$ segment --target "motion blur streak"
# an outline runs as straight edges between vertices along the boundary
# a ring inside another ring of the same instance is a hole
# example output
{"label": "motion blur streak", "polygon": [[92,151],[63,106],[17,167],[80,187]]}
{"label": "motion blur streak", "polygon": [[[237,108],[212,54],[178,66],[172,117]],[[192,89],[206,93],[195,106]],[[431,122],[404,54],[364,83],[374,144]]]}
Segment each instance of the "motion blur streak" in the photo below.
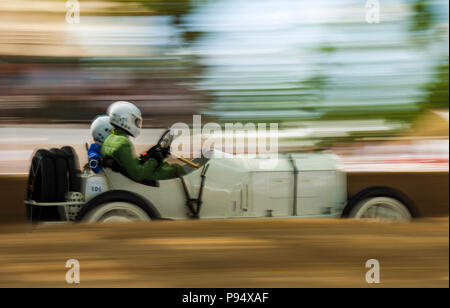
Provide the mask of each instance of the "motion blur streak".
{"label": "motion blur streak", "polygon": [[148,115],[146,126],[162,125],[195,112],[203,113],[225,120],[277,120],[289,126],[300,125],[304,119],[352,119],[385,118],[407,124],[423,108],[449,108],[445,87],[448,83],[448,1],[390,1],[382,3],[381,21],[378,25],[365,22],[366,9],[362,1],[231,0],[189,1],[81,1],[81,18],[79,24],[66,24],[64,1],[12,1],[1,0],[0,5],[2,19],[0,24],[1,86],[2,122],[34,123],[51,121],[68,122],[88,122],[94,113],[102,112],[110,101],[125,98],[142,105]]}
{"label": "motion blur streak", "polygon": [[[366,170],[368,166],[355,167],[354,158],[360,163],[360,156],[371,157],[373,153],[365,145],[384,145],[385,141],[400,143],[404,156],[437,157],[439,165],[410,162],[401,169],[424,167],[431,170],[448,170],[448,161],[442,160],[442,147],[435,151],[423,145],[421,153],[410,148],[422,145],[423,138],[448,139],[448,1],[397,0],[381,2],[380,23],[373,24],[366,22],[367,9],[364,1],[230,0],[130,1],[80,1],[80,23],[67,23],[65,1],[0,0],[0,125],[9,129],[0,131],[0,148],[2,161],[17,160],[24,155],[5,159],[17,151],[29,151],[47,143],[55,144],[56,135],[65,135],[65,142],[80,148],[89,138],[86,129],[81,133],[59,128],[85,128],[96,114],[101,114],[113,100],[130,100],[143,110],[145,128],[164,127],[180,121],[190,124],[195,113],[217,122],[278,122],[280,130],[280,150],[307,151],[331,148],[341,154],[353,154],[345,161],[352,163],[351,170]],[[20,160],[15,168],[0,166],[0,173],[23,173],[26,161]],[[417,121],[429,117],[432,112],[443,115],[437,122],[432,119],[419,129],[411,129]],[[13,132],[25,125],[33,127],[27,134]],[[380,165],[377,157],[369,169]],[[394,155],[387,150],[385,156]]]}
{"label": "motion blur streak", "polygon": [[[80,262],[81,287],[229,287],[375,287],[449,287],[448,268],[448,242],[449,222],[447,218],[413,222],[409,224],[381,224],[346,220],[280,220],[254,219],[177,222],[153,222],[149,224],[47,227],[25,235],[21,227],[0,227],[0,286],[18,287],[65,287],[65,260],[75,258]],[[377,258],[381,266],[381,285],[368,285],[365,280],[366,260]]]}

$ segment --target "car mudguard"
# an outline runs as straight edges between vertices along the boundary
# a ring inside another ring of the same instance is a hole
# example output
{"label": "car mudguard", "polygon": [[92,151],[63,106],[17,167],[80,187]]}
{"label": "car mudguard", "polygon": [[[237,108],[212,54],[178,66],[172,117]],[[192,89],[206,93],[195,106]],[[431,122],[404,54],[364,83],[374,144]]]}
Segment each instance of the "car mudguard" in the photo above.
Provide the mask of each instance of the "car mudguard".
{"label": "car mudguard", "polygon": [[159,212],[153,204],[144,198],[137,194],[128,191],[122,190],[112,190],[101,194],[97,196],[91,200],[82,208],[77,217],[76,221],[81,221],[86,214],[93,209],[106,203],[117,202],[128,202],[140,207],[142,209],[148,214],[151,219],[161,219],[161,216]]}
{"label": "car mudguard", "polygon": [[359,192],[355,195],[351,197],[343,211],[342,216],[343,218],[347,218],[354,206],[364,199],[375,197],[388,197],[399,200],[401,202],[407,207],[411,214],[415,218],[420,216],[417,210],[413,203],[406,195],[399,191],[389,187],[381,186],[374,186],[366,188]]}

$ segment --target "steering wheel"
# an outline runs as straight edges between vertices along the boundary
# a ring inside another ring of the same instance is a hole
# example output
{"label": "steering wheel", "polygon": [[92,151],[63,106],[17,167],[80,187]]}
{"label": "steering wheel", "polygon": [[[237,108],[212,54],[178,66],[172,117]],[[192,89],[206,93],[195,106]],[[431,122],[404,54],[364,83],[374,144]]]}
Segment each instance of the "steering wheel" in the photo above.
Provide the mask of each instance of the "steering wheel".
{"label": "steering wheel", "polygon": [[169,152],[170,152],[170,147],[173,141],[174,135],[173,136],[173,132],[171,129],[167,129],[162,135],[157,143],[157,145],[166,150]]}
{"label": "steering wheel", "polygon": [[141,163],[145,163],[149,159],[153,157],[159,157],[160,163],[166,156],[171,155],[178,159],[186,164],[193,166],[195,168],[199,168],[202,166],[189,160],[177,155],[170,152],[171,145],[173,141],[174,137],[173,130],[167,129],[162,135],[155,146],[154,146],[146,152],[140,155],[140,159]]}
{"label": "steering wheel", "polygon": [[167,129],[162,135],[158,141],[156,145],[155,145],[146,152],[140,155],[140,159],[142,163],[146,162],[149,159],[156,156],[160,157],[160,153],[159,155],[154,155],[158,152],[162,152],[164,156],[166,156],[170,154],[170,148],[173,141],[174,135],[173,137],[173,132],[171,129]]}

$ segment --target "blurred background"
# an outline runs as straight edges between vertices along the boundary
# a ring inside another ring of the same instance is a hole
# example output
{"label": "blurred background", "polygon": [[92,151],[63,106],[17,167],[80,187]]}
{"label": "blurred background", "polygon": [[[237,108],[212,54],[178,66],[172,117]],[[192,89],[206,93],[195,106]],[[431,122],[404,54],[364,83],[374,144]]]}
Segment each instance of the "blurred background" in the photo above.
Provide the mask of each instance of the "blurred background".
{"label": "blurred background", "polygon": [[[72,144],[82,150],[82,145],[90,139],[88,127],[95,115],[104,113],[110,103],[117,100],[127,100],[137,104],[144,113],[144,126],[149,129],[137,140],[138,144],[150,145],[163,128],[180,121],[192,124],[192,114],[201,114],[204,122],[277,122],[280,130],[280,151],[311,151],[330,150],[341,155],[348,170],[397,169],[448,170],[449,4],[447,0],[343,0],[339,1],[327,0],[203,0],[151,1],[129,0],[79,1],[50,0],[42,1],[20,0],[0,0],[0,173],[27,173],[29,159],[36,148]],[[379,3],[379,23],[368,23],[368,13]],[[79,23],[69,23],[76,16],[68,13],[74,2],[80,5]]]}

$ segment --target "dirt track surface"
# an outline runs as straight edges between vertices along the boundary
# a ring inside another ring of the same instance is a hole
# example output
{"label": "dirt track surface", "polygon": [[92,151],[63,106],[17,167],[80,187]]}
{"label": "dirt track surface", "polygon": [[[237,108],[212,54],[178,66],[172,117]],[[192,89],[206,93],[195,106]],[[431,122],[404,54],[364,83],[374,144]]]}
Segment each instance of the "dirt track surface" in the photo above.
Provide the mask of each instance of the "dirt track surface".
{"label": "dirt track surface", "polygon": [[[385,224],[346,220],[270,219],[215,220],[177,222],[169,221],[119,225],[71,225],[41,227],[27,233],[24,226],[0,226],[0,287],[76,287],[65,283],[65,261],[74,258],[79,260],[81,268],[81,287],[449,287],[449,218],[415,221],[409,224]],[[365,282],[366,269],[365,262],[369,259],[378,259],[381,266],[381,285],[370,285]]]}

